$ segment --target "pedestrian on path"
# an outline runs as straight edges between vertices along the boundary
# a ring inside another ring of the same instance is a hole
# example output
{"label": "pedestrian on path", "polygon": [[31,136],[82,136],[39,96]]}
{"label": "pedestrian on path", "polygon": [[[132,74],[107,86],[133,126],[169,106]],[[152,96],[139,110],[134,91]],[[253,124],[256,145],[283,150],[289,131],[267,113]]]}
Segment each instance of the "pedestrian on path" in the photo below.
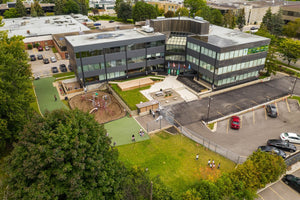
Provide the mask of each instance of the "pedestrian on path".
{"label": "pedestrian on path", "polygon": [[57,101],[57,98],[55,94],[54,97],[55,101]]}
{"label": "pedestrian on path", "polygon": [[196,160],[200,159],[199,158],[199,154],[196,155]]}
{"label": "pedestrian on path", "polygon": [[133,133],[132,138],[132,142],[135,142],[135,135]]}
{"label": "pedestrian on path", "polygon": [[208,163],[208,165],[209,167],[211,162],[209,158]]}
{"label": "pedestrian on path", "polygon": [[220,161],[217,168],[218,169],[220,169]]}

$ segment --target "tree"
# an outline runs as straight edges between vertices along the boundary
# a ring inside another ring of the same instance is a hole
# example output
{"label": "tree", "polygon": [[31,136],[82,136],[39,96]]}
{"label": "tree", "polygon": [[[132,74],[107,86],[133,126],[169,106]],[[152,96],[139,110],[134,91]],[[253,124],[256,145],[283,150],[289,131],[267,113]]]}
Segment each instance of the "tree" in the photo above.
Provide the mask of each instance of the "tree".
{"label": "tree", "polygon": [[64,11],[64,4],[63,0],[55,0],[55,4],[54,11],[56,15],[60,15],[64,14],[63,9]]}
{"label": "tree", "polygon": [[158,14],[158,10],[153,6],[144,2],[140,1],[138,1],[134,6],[132,10],[132,17],[134,21],[143,21],[147,19],[151,19],[156,18]]}
{"label": "tree", "polygon": [[74,13],[75,14],[79,13],[80,9],[79,5],[74,1],[72,0],[67,0],[64,5],[63,9],[63,13],[66,14]]}
{"label": "tree", "polygon": [[288,66],[292,62],[296,63],[297,61],[300,57],[300,41],[287,38],[280,42],[279,48],[279,52],[280,52],[283,59],[288,61]]}
{"label": "tree", "polygon": [[163,15],[167,18],[175,17],[173,16],[175,15],[173,11],[169,11],[167,12]]}
{"label": "tree", "polygon": [[283,34],[289,37],[297,37],[297,35],[299,39],[300,35],[300,18],[296,19],[294,20],[296,21],[291,21],[286,25],[283,27]]}
{"label": "tree", "polygon": [[79,0],[78,4],[80,9],[79,8],[80,11],[79,12],[84,15],[87,15],[88,14],[88,10],[89,0]]}
{"label": "tree", "polygon": [[125,3],[123,1],[120,5],[119,10],[117,16],[117,17],[121,19],[125,22],[127,22],[127,19],[131,19],[132,17],[132,8],[130,4],[129,3]]}
{"label": "tree", "polygon": [[117,14],[119,13],[119,11],[121,3],[124,3],[124,0],[116,0],[115,3],[114,9]]}
{"label": "tree", "polygon": [[175,13],[175,16],[179,16],[180,13],[180,16],[189,16],[189,11],[186,7],[182,7],[178,9],[177,9]]}
{"label": "tree", "polygon": [[282,15],[280,10],[277,14],[272,14],[271,9],[269,8],[263,18],[263,20],[261,26],[263,28],[264,28],[270,32],[270,33],[278,36],[282,34],[284,22],[282,18]]}
{"label": "tree", "polygon": [[237,22],[238,28],[242,31],[243,28],[246,23],[245,19],[245,15],[244,8],[238,11]]}
{"label": "tree", "polygon": [[18,13],[16,9],[14,8],[9,8],[9,10],[6,10],[3,15],[5,19],[6,18],[14,18],[18,17],[19,14]]}
{"label": "tree", "polygon": [[225,13],[224,18],[224,26],[229,28],[234,29],[236,25],[236,21],[235,16],[232,10],[228,10],[228,11],[229,12]]}
{"label": "tree", "polygon": [[57,110],[50,113],[46,113],[44,117],[39,116],[35,116],[20,135],[20,140],[15,146],[11,154],[7,160],[6,166],[8,178],[7,182],[9,186],[9,196],[13,199],[116,199],[120,186],[120,182],[124,170],[117,159],[118,155],[116,150],[110,146],[111,141],[105,134],[106,132],[103,126],[96,122],[93,116],[78,110]]}
{"label": "tree", "polygon": [[0,18],[0,27],[3,27],[5,23],[2,22],[3,19],[1,15]]}
{"label": "tree", "polygon": [[16,3],[15,8],[17,12],[19,17],[26,16],[27,14],[26,9],[22,1],[21,0],[17,0]]}
{"label": "tree", "polygon": [[263,17],[263,18],[262,22],[261,27],[263,27],[267,30],[269,31],[272,30],[273,23],[272,22],[272,14],[270,6],[266,13]]}
{"label": "tree", "polygon": [[0,150],[11,144],[18,139],[18,133],[22,130],[24,126],[31,117],[32,111],[30,104],[34,99],[30,91],[32,86],[30,81],[31,73],[30,67],[28,64],[28,55],[24,50],[25,48],[22,36],[15,36],[8,38],[7,32],[0,32],[0,103]]}
{"label": "tree", "polygon": [[35,12],[36,12],[36,16],[44,16],[44,12],[38,1],[34,1],[34,6],[33,4],[34,8]]}
{"label": "tree", "polygon": [[184,0],[184,7],[190,8],[189,9],[191,13],[191,14],[195,14],[199,9],[205,6],[206,6],[206,1],[204,0]]}
{"label": "tree", "polygon": [[197,16],[199,16],[206,20],[209,20],[210,22],[211,12],[211,8],[207,6],[202,6],[204,7],[200,7],[202,8],[198,10],[195,14]]}
{"label": "tree", "polygon": [[219,11],[221,10],[216,9],[212,9],[211,14],[211,20],[210,18],[211,22],[210,20],[211,23],[216,25],[221,26],[224,24],[224,18],[221,12]]}

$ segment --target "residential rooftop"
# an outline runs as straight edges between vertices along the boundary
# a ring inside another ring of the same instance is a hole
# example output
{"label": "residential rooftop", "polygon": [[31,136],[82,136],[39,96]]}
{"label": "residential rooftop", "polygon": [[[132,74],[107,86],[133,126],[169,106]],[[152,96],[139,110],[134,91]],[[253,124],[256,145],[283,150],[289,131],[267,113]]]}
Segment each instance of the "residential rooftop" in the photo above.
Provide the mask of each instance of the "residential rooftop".
{"label": "residential rooftop", "polygon": [[0,31],[8,30],[8,36],[11,37],[15,35],[21,35],[25,37],[31,37],[56,34],[71,32],[91,30],[89,28],[79,22],[78,20],[84,18],[84,16],[79,16],[77,15],[73,17],[69,15],[62,15],[58,16],[32,17],[15,18],[7,19],[2,19],[5,24],[3,27],[0,27]]}
{"label": "residential rooftop", "polygon": [[140,39],[155,36],[161,36],[165,35],[157,32],[153,32],[149,33],[145,32],[140,29],[129,29],[127,30],[120,30],[108,32],[96,33],[91,34],[87,34],[72,36],[65,36],[66,40],[68,40],[71,45],[75,47],[82,46],[90,45],[98,43],[106,43],[122,41],[134,39]]}

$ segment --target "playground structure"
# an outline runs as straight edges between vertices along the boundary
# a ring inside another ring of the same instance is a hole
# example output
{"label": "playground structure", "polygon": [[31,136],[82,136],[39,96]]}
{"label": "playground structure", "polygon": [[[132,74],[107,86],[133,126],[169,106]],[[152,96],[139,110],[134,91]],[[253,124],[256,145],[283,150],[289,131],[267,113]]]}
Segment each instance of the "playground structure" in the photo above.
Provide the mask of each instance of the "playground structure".
{"label": "playground structure", "polygon": [[89,113],[94,115],[95,119],[100,123],[105,123],[125,116],[126,114],[125,110],[124,109],[118,101],[110,94],[104,91],[96,90],[98,91],[87,92],[77,95],[71,98],[69,102],[71,109],[73,109],[77,108],[85,112],[89,112]]}

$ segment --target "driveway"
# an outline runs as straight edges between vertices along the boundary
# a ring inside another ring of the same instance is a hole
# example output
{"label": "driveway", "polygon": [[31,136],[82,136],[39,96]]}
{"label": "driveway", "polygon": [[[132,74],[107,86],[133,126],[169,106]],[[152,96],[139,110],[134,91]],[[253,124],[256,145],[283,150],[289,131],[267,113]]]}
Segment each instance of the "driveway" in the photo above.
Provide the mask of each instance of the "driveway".
{"label": "driveway", "polygon": [[[60,73],[59,66],[61,64],[65,64],[67,67],[69,64],[69,60],[64,60],[59,57],[61,56],[56,56],[51,49],[48,51],[39,51],[35,48],[31,50],[27,50],[28,54],[29,55],[33,55],[37,56],[39,54],[43,55],[43,58],[48,58],[50,63],[49,64],[45,64],[44,65],[43,60],[29,61],[29,63],[31,66],[33,76],[37,76],[44,77],[52,76],[53,74],[51,70],[52,67],[57,67]],[[50,57],[55,57],[57,61],[58,62],[53,63],[50,61]]]}

